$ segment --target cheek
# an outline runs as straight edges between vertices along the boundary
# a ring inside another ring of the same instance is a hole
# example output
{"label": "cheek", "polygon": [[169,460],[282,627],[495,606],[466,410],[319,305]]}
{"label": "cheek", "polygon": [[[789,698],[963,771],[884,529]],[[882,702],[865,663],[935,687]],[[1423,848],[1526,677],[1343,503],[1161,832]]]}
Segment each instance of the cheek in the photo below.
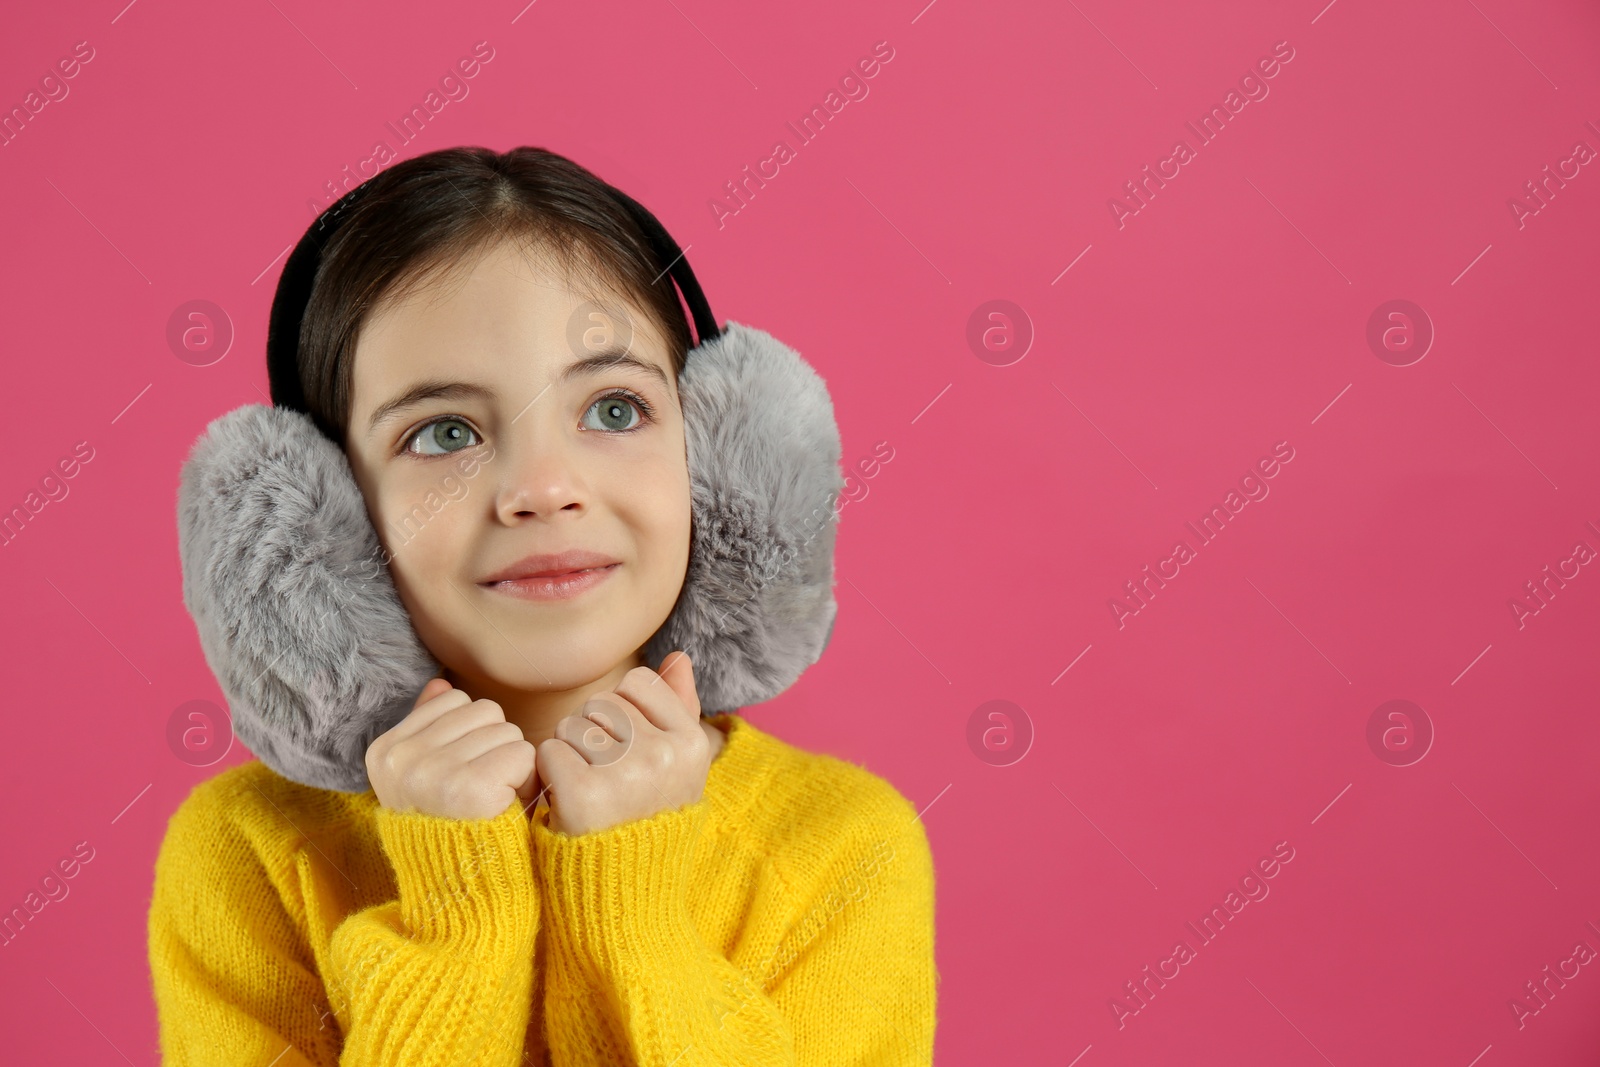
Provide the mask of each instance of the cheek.
{"label": "cheek", "polygon": [[395,486],[382,488],[374,498],[375,507],[369,506],[380,540],[390,558],[390,572],[403,589],[408,608],[423,607],[431,615],[449,607],[444,598],[451,596],[444,583],[470,581],[470,576],[458,573],[460,561],[469,558],[465,550],[470,494],[448,493],[439,485],[430,484],[419,486]]}
{"label": "cheek", "polygon": [[633,530],[635,546],[651,580],[676,587],[680,584],[689,551],[691,527],[690,483],[686,467],[680,458],[675,464],[667,460],[657,464],[647,477],[641,478],[637,472],[630,476],[628,521]]}

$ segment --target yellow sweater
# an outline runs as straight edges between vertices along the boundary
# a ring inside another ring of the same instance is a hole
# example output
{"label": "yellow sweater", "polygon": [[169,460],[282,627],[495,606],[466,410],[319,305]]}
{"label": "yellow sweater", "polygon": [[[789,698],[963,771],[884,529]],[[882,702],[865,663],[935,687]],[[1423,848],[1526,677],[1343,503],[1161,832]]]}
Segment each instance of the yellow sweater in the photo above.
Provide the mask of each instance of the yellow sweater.
{"label": "yellow sweater", "polygon": [[528,814],[519,802],[492,819],[460,820],[381,807],[372,791],[350,794],[302,786],[251,760],[198,784],[172,816],[156,862],[148,945],[164,1064],[242,1067],[442,1067],[542,1065],[931,1065],[935,1024],[934,871],[927,839],[914,807],[891,785],[858,765],[793,747],[731,713],[708,718],[727,734],[698,803],[573,837],[550,829],[545,805]]}

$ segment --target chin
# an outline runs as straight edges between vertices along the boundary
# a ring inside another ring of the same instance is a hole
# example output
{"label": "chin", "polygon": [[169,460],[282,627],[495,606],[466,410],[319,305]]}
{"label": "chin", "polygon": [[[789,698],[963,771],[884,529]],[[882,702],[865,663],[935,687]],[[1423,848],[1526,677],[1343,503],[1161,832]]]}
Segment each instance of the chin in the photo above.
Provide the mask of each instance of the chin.
{"label": "chin", "polygon": [[[504,627],[504,637],[490,629],[488,633],[478,638],[477,649],[495,649],[483,666],[487,674],[504,684],[522,690],[567,690],[591,683],[615,670],[621,664],[632,664],[654,630],[639,635],[624,623],[601,617],[591,623],[568,626],[553,634],[542,631],[521,631]],[[507,637],[524,654],[520,655],[506,643]]]}

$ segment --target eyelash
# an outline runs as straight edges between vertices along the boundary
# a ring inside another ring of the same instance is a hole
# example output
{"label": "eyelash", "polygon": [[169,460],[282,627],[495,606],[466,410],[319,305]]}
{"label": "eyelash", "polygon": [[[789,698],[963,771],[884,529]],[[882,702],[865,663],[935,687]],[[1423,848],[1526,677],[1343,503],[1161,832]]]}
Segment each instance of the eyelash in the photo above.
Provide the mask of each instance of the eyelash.
{"label": "eyelash", "polygon": [[[605,400],[620,397],[631,402],[639,409],[641,417],[638,424],[625,430],[600,431],[609,435],[620,436],[635,433],[655,421],[655,409],[646,399],[633,391],[620,387],[599,395],[586,411]],[[434,454],[414,452],[410,447],[411,443],[427,429],[441,422],[450,421],[467,422],[460,417],[453,415],[443,415],[431,419],[417,427],[400,441],[399,454],[420,460],[435,459],[455,454],[448,452]]]}

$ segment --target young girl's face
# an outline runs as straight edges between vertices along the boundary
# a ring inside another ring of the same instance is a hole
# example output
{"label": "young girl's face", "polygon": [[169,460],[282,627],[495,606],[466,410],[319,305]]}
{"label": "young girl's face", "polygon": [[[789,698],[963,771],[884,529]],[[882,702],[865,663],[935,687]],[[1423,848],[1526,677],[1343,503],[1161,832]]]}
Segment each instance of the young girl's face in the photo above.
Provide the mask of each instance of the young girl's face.
{"label": "young girl's face", "polygon": [[[465,682],[530,691],[571,689],[641,662],[636,654],[667,618],[684,583],[690,542],[690,489],[683,422],[668,348],[648,315],[629,301],[583,292],[541,252],[501,242],[399,302],[385,302],[363,322],[354,356],[352,409],[345,449],[390,562],[389,570],[418,635],[435,657]],[[530,597],[488,579],[530,555],[590,551],[617,562],[580,593],[560,599]],[[451,387],[452,393],[390,407],[422,385]]]}

